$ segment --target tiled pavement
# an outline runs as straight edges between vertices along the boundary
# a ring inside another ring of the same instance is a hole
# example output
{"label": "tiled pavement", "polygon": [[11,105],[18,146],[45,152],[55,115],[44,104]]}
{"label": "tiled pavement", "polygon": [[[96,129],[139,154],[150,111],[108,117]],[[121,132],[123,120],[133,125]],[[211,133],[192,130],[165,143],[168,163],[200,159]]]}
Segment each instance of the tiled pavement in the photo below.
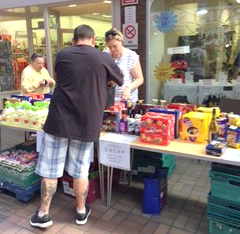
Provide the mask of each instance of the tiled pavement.
{"label": "tiled pavement", "polygon": [[[168,181],[168,196],[167,203],[160,215],[156,216],[145,215],[141,212],[142,200],[143,184],[134,184],[130,187],[124,185],[120,185],[113,188],[112,203],[112,207],[106,207],[104,203],[98,200],[91,205],[92,213],[87,224],[83,226],[76,226],[74,217],[75,203],[74,199],[64,194],[60,185],[56,194],[53,199],[50,215],[54,222],[53,226],[44,231],[39,229],[33,228],[29,225],[29,220],[39,202],[39,196],[28,203],[24,203],[20,202],[13,197],[5,193],[0,192],[0,233],[9,234],[28,234],[33,233],[56,234],[122,234],[133,234],[137,233],[156,234],[208,234],[207,226],[206,211],[207,197],[210,187],[210,182],[208,176],[208,172],[210,168],[210,164],[202,161],[193,160],[181,158],[177,158],[177,166],[174,172]],[[2,130],[3,147],[6,148],[15,144],[24,141],[23,132],[17,132],[13,130]]]}

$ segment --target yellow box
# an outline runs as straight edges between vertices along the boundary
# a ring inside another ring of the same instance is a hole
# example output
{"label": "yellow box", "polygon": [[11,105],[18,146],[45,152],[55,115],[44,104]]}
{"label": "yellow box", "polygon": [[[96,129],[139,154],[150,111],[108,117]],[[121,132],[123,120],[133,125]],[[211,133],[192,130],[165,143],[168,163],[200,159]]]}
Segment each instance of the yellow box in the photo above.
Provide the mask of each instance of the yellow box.
{"label": "yellow box", "polygon": [[210,107],[212,108],[208,107],[201,107],[197,108],[198,113],[199,112],[208,113],[212,114],[213,110],[213,108],[216,109],[216,117],[219,117],[220,115],[220,108],[218,107]]}
{"label": "yellow box", "polygon": [[[202,112],[208,114],[208,126],[210,125],[212,117],[213,108],[207,107],[199,107],[198,109],[197,107],[197,112]],[[220,115],[220,108],[218,107],[214,107],[216,110],[216,117],[219,117]]]}
{"label": "yellow box", "polygon": [[208,134],[208,127],[209,115],[208,113],[194,112],[190,112],[184,115],[183,115],[181,139],[186,140],[202,143],[207,140]]}

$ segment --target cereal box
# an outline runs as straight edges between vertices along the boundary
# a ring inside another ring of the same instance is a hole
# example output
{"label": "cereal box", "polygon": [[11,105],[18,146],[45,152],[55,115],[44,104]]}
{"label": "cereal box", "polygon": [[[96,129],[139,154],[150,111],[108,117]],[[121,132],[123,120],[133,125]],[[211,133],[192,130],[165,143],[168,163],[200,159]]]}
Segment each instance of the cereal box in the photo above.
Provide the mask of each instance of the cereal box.
{"label": "cereal box", "polygon": [[203,142],[207,139],[208,135],[208,114],[199,112],[189,112],[189,113],[184,115],[182,123],[183,123],[182,128],[182,130],[181,139],[186,140],[192,141],[194,142],[198,142],[202,143]]}
{"label": "cereal box", "polygon": [[220,137],[226,139],[227,131],[227,127],[228,119],[225,117],[221,118],[217,118],[217,123],[219,128],[218,135]]}
{"label": "cereal box", "polygon": [[174,116],[165,114],[155,113],[148,112],[148,113],[141,117],[140,132],[140,140],[143,142],[162,145],[168,145],[174,138]]}
{"label": "cereal box", "polygon": [[228,145],[234,148],[240,148],[240,127],[237,127],[232,125],[228,127],[227,133],[227,137]]}

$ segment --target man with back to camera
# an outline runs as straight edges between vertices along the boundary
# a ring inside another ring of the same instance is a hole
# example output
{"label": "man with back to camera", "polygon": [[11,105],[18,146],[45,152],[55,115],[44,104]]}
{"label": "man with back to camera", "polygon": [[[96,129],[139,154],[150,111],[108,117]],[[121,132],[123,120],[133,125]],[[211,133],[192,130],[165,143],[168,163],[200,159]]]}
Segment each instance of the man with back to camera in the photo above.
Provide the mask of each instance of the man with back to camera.
{"label": "man with back to camera", "polygon": [[44,128],[44,135],[35,172],[43,177],[41,187],[41,205],[31,219],[30,224],[35,227],[45,228],[52,225],[53,223],[49,216],[49,210],[51,201],[53,196],[56,191],[58,178],[62,177],[64,169],[73,177],[73,185],[77,203],[76,214],[76,224],[81,225],[86,223],[91,211],[90,207],[85,203],[88,193],[88,176],[91,156],[93,151],[93,143],[98,141],[102,124],[104,110],[107,99],[107,83],[112,80],[119,85],[123,85],[123,76],[114,61],[109,55],[94,48],[94,31],[89,25],[81,25],[74,29],[74,46],[64,49],[58,53],[55,67],[57,78],[56,88],[53,94],[49,109],[49,113]]}
{"label": "man with back to camera", "polygon": [[42,54],[38,53],[34,53],[31,57],[31,64],[26,67],[23,71],[21,75],[21,90],[23,94],[31,93],[44,94],[49,93],[50,91],[50,87],[54,86],[55,84],[55,80],[51,78],[47,70],[44,66],[44,58]]}

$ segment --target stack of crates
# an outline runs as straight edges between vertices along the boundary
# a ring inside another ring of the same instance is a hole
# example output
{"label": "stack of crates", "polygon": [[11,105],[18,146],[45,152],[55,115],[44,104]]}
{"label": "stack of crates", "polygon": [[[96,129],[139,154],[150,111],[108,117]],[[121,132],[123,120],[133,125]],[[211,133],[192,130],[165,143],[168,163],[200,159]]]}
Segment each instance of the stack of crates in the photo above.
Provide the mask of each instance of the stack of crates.
{"label": "stack of crates", "polygon": [[172,155],[158,153],[145,151],[141,150],[134,150],[134,154],[132,168],[132,180],[138,182],[143,182],[144,178],[146,177],[150,177],[155,173],[155,169],[161,167],[168,168],[168,172],[167,176],[169,177],[173,172],[176,166],[176,157]]}
{"label": "stack of crates", "polygon": [[208,197],[208,222],[209,234],[229,234],[227,233],[236,234],[240,234],[240,167],[222,164],[216,163],[212,163],[212,168],[209,175],[211,179],[211,191]]}
{"label": "stack of crates", "polygon": [[12,59],[11,42],[5,41],[0,41],[0,91],[4,91],[13,90],[14,88],[14,78],[12,64]]}
{"label": "stack of crates", "polygon": [[[29,151],[33,151],[33,147],[27,147],[20,145],[13,148],[6,150],[1,153],[0,170],[0,189],[15,194],[16,198],[21,201],[26,202],[28,202],[40,189],[40,182],[41,178],[34,172],[36,164],[33,163],[29,168],[25,168],[21,170],[20,169],[16,169],[10,165],[12,161],[10,157],[9,159],[8,153],[12,151],[20,150]],[[26,158],[25,158],[24,160],[31,160]],[[7,160],[6,164],[5,160]]]}

